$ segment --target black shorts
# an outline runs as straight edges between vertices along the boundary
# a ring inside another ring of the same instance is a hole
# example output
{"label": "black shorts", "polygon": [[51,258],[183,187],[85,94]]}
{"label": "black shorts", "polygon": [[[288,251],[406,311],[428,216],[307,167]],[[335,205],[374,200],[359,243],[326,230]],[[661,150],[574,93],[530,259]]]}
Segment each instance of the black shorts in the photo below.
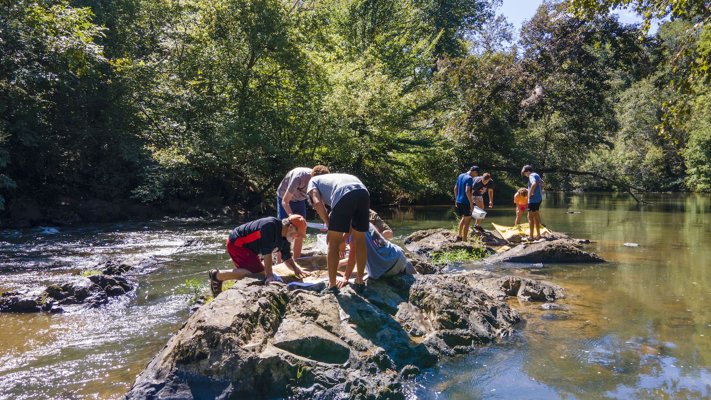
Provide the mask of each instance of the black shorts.
{"label": "black shorts", "polygon": [[328,230],[345,233],[349,232],[351,227],[360,232],[367,232],[369,228],[369,218],[370,202],[368,190],[363,189],[356,189],[344,195],[333,208],[329,217],[329,225]]}
{"label": "black shorts", "polygon": [[462,216],[467,217],[467,216],[471,217],[472,212],[471,207],[469,203],[464,204],[460,203],[456,203],[455,209],[458,216]]}
{"label": "black shorts", "polygon": [[535,212],[539,211],[541,203],[542,202],[538,202],[536,203],[528,203],[528,211]]}

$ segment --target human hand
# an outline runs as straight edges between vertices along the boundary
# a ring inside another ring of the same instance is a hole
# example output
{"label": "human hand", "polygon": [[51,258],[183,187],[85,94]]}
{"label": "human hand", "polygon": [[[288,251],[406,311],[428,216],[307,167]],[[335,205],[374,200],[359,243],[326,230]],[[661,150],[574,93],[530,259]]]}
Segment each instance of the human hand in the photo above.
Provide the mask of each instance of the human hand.
{"label": "human hand", "polygon": [[308,272],[304,271],[297,267],[294,270],[294,272],[295,276],[299,279],[304,279],[304,278],[309,276],[311,274]]}
{"label": "human hand", "polygon": [[275,279],[273,275],[270,275],[265,278],[265,286],[270,284],[270,283],[275,281]]}
{"label": "human hand", "polygon": [[337,286],[338,288],[342,288],[348,285],[349,281],[348,283],[349,277],[342,277],[344,278],[339,278],[337,281]]}

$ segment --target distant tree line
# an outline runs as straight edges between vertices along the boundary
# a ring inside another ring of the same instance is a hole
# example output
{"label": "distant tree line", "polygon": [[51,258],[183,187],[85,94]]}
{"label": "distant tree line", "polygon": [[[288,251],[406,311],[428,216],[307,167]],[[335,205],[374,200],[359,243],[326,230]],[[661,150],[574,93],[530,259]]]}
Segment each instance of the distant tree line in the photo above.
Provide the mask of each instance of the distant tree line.
{"label": "distant tree line", "polygon": [[[547,188],[620,190],[616,182],[655,191],[668,190],[711,191],[711,29],[706,1],[584,0],[544,3],[514,38],[512,26],[496,13],[499,0],[0,0],[0,206],[10,209],[30,197],[50,206],[63,198],[134,199],[148,204],[220,196],[226,204],[273,200],[274,187],[291,167],[319,163],[360,176],[377,202],[413,202],[449,195],[456,172],[473,163],[506,169],[525,163],[548,169],[592,171],[613,178],[604,180],[553,172],[547,179]],[[608,9],[625,4],[646,17],[642,26],[621,24]],[[654,35],[648,35],[649,21],[665,20]]]}

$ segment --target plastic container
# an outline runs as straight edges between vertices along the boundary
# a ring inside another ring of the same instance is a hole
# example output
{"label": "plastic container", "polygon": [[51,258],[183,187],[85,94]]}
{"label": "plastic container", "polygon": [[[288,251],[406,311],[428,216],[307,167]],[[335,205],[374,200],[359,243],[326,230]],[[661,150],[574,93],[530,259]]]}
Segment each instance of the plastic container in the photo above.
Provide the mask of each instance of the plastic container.
{"label": "plastic container", "polygon": [[483,219],[485,218],[487,213],[482,209],[476,206],[474,206],[472,213],[472,217],[475,219]]}
{"label": "plastic container", "polygon": [[316,239],[316,248],[320,253],[327,254],[328,247],[327,245],[326,234],[318,234]]}

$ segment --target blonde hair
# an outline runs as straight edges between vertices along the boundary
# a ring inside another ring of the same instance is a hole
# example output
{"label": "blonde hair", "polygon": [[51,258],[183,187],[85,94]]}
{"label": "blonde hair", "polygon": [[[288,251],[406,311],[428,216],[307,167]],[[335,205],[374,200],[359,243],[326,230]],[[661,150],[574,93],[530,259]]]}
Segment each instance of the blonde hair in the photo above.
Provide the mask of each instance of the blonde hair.
{"label": "blonde hair", "polygon": [[527,196],[528,194],[528,190],[525,188],[519,188],[517,192],[519,196]]}

